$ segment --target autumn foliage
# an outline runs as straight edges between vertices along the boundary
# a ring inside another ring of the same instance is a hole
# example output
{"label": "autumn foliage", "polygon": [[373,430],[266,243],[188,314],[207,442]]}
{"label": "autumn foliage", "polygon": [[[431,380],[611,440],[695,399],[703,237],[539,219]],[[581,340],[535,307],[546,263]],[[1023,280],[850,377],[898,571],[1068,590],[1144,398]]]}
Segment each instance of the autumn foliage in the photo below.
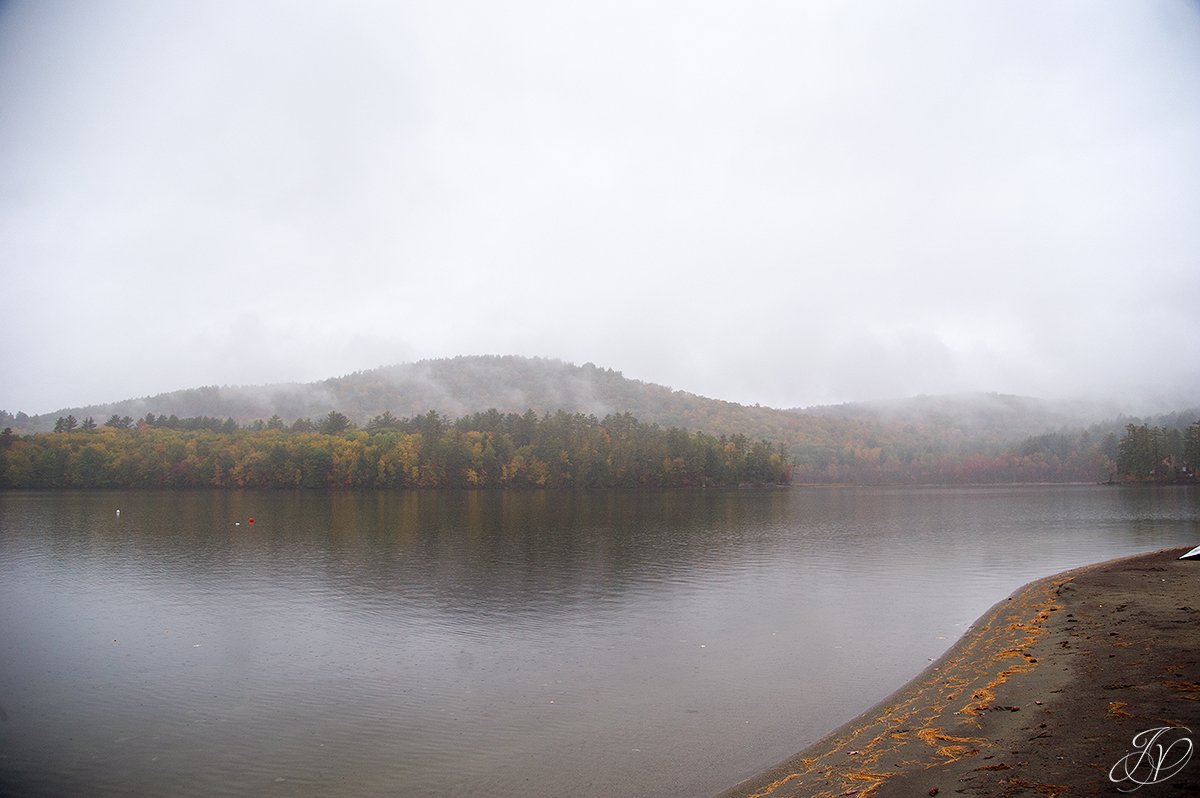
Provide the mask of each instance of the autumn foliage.
{"label": "autumn foliage", "polygon": [[791,470],[779,446],[738,435],[718,437],[640,422],[629,413],[598,418],[561,412],[552,415],[479,413],[452,421],[432,411],[410,420],[381,415],[361,430],[344,425],[338,417],[287,428],[265,424],[246,429],[188,429],[186,424],[161,426],[143,421],[132,427],[104,426],[22,436],[6,435],[0,443],[0,487],[17,488],[493,488],[684,487],[786,484]]}

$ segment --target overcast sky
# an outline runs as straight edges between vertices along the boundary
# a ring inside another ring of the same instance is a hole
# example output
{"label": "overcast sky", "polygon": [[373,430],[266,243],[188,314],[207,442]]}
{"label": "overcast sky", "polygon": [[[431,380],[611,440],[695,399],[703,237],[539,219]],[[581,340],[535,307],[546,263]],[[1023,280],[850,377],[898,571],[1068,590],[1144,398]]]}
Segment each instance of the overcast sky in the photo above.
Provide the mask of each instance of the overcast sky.
{"label": "overcast sky", "polygon": [[618,369],[628,376],[724,399],[784,407],[934,393],[993,391],[1048,397],[1122,397],[1158,405],[1200,405],[1200,6],[1194,2],[566,2],[159,2],[20,0],[0,3],[0,266],[2,273],[0,408],[36,413],[202,385],[314,380],[386,364],[458,354],[533,354]]}

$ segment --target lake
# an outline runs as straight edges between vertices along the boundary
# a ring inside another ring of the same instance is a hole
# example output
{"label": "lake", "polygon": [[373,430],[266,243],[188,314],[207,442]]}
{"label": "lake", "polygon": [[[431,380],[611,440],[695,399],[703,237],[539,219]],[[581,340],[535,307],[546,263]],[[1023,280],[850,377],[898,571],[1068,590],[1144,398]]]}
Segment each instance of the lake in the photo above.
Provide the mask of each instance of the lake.
{"label": "lake", "polygon": [[895,690],[948,648],[987,608],[1024,583],[1067,568],[1161,547],[1200,544],[1200,490],[1174,487],[1025,486],[974,488],[807,488],[754,492],[0,492],[0,794],[519,796],[710,796],[797,751]]}

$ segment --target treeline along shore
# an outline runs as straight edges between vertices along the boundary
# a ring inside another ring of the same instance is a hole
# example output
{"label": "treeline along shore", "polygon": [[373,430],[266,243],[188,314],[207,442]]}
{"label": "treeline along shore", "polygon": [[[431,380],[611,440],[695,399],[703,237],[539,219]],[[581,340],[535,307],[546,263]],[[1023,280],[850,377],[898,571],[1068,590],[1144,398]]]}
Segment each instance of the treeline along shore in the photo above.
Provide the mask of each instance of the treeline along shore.
{"label": "treeline along shore", "polygon": [[708,487],[789,483],[792,471],[782,446],[740,435],[719,436],[643,423],[628,413],[603,417],[579,414],[502,414],[494,410],[451,420],[435,412],[402,420],[385,413],[358,429],[343,415],[334,411],[319,421],[301,420],[287,427],[277,417],[242,428],[229,420],[148,416],[138,421],[114,416],[102,426],[91,420],[62,419],[55,432],[19,436],[6,429],[0,437],[0,488],[567,488]]}

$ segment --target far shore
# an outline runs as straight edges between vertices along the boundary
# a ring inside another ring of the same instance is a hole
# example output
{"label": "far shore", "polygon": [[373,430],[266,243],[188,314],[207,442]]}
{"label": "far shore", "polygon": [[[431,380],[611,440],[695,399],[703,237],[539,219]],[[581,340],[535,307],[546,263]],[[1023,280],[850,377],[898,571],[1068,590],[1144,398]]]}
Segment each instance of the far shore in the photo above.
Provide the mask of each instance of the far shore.
{"label": "far shore", "polygon": [[1200,741],[1200,561],[1177,559],[1187,548],[1158,551],[1087,566],[1032,582],[993,607],[940,659],[891,696],[786,761],[724,792],[719,798],[884,798],[932,795],[1010,796],[1071,796],[1118,795],[1147,780],[1159,783],[1138,794],[1200,794],[1200,754],[1190,755]]}

